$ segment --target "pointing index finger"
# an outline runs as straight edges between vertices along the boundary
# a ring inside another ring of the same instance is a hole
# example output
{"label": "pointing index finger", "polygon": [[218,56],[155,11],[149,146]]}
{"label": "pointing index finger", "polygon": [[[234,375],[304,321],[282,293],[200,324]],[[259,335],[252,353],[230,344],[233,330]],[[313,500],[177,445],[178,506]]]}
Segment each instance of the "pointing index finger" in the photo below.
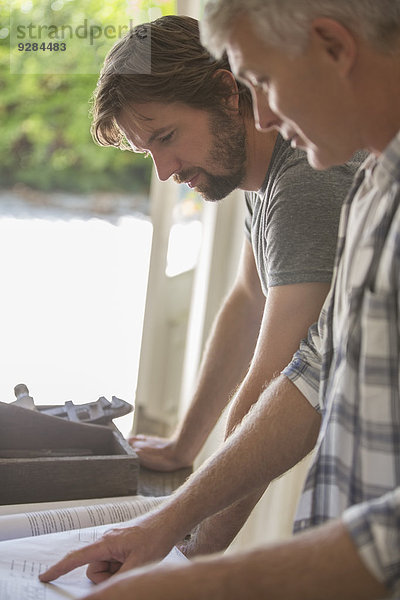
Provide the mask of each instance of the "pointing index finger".
{"label": "pointing index finger", "polygon": [[62,559],[52,566],[46,571],[40,574],[39,578],[41,582],[49,582],[54,580],[78,567],[82,566],[91,562],[104,560],[106,561],[110,558],[103,542],[100,540],[81,549],[76,550],[69,553]]}

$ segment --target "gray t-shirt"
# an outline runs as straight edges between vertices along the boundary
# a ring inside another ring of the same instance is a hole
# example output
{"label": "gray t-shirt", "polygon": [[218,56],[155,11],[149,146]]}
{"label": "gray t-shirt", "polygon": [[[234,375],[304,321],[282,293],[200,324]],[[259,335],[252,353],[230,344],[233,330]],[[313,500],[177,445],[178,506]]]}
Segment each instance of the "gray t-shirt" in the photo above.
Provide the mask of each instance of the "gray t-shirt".
{"label": "gray t-shirt", "polygon": [[331,282],[336,246],[338,225],[341,208],[357,169],[365,157],[365,153],[357,153],[351,161],[342,166],[334,167],[324,171],[317,171],[309,166],[305,152],[291,148],[290,144],[278,135],[265,180],[259,192],[249,192],[245,193],[247,206],[246,225],[246,233],[252,244],[255,260],[263,291],[266,296],[269,287],[306,282]]}

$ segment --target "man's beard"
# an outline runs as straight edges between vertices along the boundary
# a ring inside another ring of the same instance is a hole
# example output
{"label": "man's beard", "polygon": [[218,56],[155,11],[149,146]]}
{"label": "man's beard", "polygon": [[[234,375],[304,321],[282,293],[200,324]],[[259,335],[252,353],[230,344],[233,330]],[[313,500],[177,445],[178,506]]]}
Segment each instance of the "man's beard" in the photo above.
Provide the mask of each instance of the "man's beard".
{"label": "man's beard", "polygon": [[[217,201],[224,198],[240,186],[245,177],[247,157],[246,152],[246,133],[242,117],[233,117],[222,111],[211,112],[209,125],[212,136],[212,148],[208,161],[212,168],[225,171],[227,175],[214,175],[205,169],[200,167],[191,168],[174,175],[175,182],[182,183],[189,181],[199,174],[201,174],[202,183],[194,188],[201,194],[206,201]],[[201,143],[201,140],[195,140],[194,143]]]}

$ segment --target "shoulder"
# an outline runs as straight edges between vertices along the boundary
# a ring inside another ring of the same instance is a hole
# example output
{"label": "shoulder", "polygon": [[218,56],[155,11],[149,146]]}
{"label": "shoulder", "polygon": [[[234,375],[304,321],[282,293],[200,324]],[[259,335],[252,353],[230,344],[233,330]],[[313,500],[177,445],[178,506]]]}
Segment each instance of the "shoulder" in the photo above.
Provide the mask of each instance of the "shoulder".
{"label": "shoulder", "polygon": [[281,154],[278,168],[271,170],[270,189],[274,195],[289,197],[293,199],[325,204],[327,199],[332,199],[336,204],[341,205],[350,189],[357,171],[365,158],[365,153],[358,153],[347,163],[324,170],[315,170],[308,163],[306,153],[298,149],[293,149],[288,146]]}
{"label": "shoulder", "polygon": [[314,181],[320,184],[326,183],[332,185],[337,182],[343,185],[344,180],[350,184],[366,157],[366,153],[362,152],[357,152],[347,163],[322,170],[317,170],[311,167],[309,163],[305,152],[298,149],[293,149],[289,147],[281,154],[279,169],[280,176],[290,177],[294,179],[300,177],[312,182]]}

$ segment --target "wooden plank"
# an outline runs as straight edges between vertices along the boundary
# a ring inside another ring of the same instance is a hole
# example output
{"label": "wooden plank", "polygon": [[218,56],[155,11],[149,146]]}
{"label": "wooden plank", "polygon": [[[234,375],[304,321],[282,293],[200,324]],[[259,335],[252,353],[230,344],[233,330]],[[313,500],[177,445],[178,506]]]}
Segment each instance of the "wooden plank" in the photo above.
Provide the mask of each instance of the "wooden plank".
{"label": "wooden plank", "polygon": [[0,493],[0,504],[12,504],[34,502],[65,500],[72,500],[84,498],[96,498],[135,495],[137,491],[138,466],[131,457],[121,456],[104,457],[41,459],[11,459],[1,462],[0,469],[1,488]]}

